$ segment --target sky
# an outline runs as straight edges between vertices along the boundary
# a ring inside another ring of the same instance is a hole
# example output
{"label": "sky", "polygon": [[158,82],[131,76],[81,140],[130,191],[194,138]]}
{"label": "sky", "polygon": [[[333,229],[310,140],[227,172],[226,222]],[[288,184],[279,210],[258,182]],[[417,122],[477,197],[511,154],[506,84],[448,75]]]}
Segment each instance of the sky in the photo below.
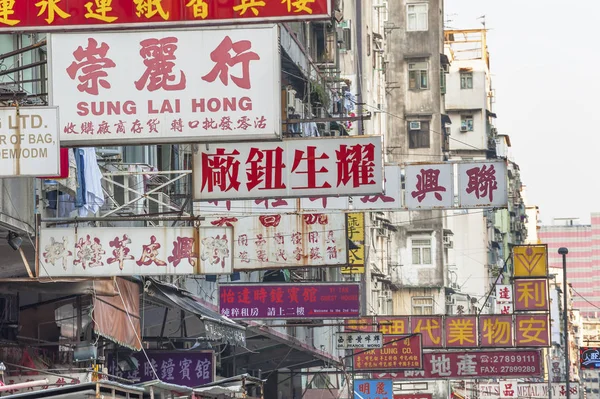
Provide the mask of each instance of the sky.
{"label": "sky", "polygon": [[596,176],[600,169],[600,135],[594,131],[600,128],[600,111],[596,103],[600,95],[600,74],[596,72],[600,65],[598,37],[600,2],[593,0],[572,1],[542,0],[445,0],[446,28],[459,29],[482,28],[480,16],[485,15],[492,81],[496,94],[496,101],[492,110],[498,114],[495,123],[499,133],[510,135],[512,158],[520,167],[522,180],[527,187],[527,202],[539,206],[542,224],[551,225],[554,218],[569,217],[579,218],[581,223],[590,223],[590,212],[600,211],[600,178]]}

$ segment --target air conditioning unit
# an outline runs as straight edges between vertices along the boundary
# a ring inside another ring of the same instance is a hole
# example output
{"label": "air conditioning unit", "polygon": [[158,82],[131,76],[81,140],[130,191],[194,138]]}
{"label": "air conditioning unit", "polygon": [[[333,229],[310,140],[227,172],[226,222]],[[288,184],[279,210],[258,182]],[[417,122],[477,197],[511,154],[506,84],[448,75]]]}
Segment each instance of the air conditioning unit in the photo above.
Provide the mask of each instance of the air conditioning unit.
{"label": "air conditioning unit", "polygon": [[453,248],[453,240],[451,235],[445,235],[443,236],[444,246],[447,248]]}
{"label": "air conditioning unit", "polygon": [[[160,192],[156,192],[148,195],[161,203],[158,203],[154,201],[148,200],[147,206],[148,214],[153,215],[160,217],[160,214],[171,211],[173,210],[164,204],[170,204],[170,198],[167,194]],[[156,226],[165,226],[164,220],[159,222],[149,222],[149,225]]]}
{"label": "air conditioning unit", "polygon": [[467,126],[461,126],[460,128],[460,132],[467,132],[468,130]]}
{"label": "air conditioning unit", "polygon": [[412,130],[420,130],[421,128],[421,122],[419,121],[413,121],[409,122],[409,129]]}
{"label": "air conditioning unit", "polygon": [[294,109],[295,109],[295,113],[299,115],[301,120],[302,119],[304,118],[305,109],[304,104],[301,99],[295,98],[293,105]]}
{"label": "air conditioning unit", "polygon": [[296,94],[296,90],[290,89],[288,89],[287,92],[287,104],[286,102],[287,107],[291,107],[289,106],[295,107]]}

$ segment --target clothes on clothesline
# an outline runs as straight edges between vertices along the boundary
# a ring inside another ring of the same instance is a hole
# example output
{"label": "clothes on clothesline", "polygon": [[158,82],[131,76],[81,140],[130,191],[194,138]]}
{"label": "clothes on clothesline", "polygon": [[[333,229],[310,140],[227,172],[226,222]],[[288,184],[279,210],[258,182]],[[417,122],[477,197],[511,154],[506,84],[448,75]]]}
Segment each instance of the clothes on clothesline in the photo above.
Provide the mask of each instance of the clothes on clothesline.
{"label": "clothes on clothesline", "polygon": [[47,190],[46,195],[49,208],[55,210],[56,217],[70,217],[77,216],[84,217],[96,214],[104,204],[104,194],[102,188],[102,173],[98,164],[96,153],[94,148],[74,148],[68,150],[69,166],[69,174],[66,179],[46,180],[46,185],[51,187],[55,184],[56,190]]}

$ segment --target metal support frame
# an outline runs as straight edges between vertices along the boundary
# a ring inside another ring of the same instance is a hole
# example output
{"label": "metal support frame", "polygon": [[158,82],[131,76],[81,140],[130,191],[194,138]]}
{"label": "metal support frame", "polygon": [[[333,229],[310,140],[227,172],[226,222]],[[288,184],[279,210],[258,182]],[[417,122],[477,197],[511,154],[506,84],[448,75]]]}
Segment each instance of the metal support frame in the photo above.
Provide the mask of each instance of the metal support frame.
{"label": "metal support frame", "polygon": [[[169,204],[166,204],[158,200],[151,197],[150,194],[158,192],[159,190],[172,184],[185,177],[193,171],[189,170],[184,170],[182,171],[168,171],[156,173],[148,172],[141,172],[137,173],[129,172],[121,172],[107,173],[103,174],[102,179],[108,183],[113,184],[137,195],[135,198],[130,200],[125,203],[120,205],[109,195],[109,199],[118,207],[100,216],[101,220],[136,202],[145,199],[147,199],[177,212],[182,212],[183,216],[190,216],[181,210]],[[162,184],[146,192],[142,192],[128,187],[108,177],[111,176],[136,175],[134,174],[141,174],[145,175],[150,174],[177,174],[177,176]],[[107,192],[104,188],[103,191]]]}

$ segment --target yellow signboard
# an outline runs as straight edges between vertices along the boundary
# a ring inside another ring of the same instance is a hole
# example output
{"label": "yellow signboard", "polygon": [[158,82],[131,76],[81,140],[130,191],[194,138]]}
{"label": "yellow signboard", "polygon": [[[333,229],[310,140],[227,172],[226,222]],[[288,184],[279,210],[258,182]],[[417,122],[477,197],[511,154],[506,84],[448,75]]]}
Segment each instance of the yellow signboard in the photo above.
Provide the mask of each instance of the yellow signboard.
{"label": "yellow signboard", "polygon": [[513,247],[513,255],[514,277],[546,277],[548,273],[547,245],[524,245]]}
{"label": "yellow signboard", "polygon": [[364,213],[348,213],[346,226],[347,230],[348,246],[348,265],[341,268],[341,274],[363,274],[365,271],[365,220]]}

